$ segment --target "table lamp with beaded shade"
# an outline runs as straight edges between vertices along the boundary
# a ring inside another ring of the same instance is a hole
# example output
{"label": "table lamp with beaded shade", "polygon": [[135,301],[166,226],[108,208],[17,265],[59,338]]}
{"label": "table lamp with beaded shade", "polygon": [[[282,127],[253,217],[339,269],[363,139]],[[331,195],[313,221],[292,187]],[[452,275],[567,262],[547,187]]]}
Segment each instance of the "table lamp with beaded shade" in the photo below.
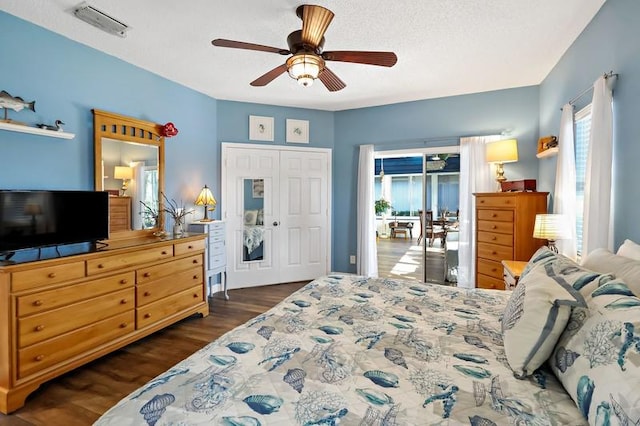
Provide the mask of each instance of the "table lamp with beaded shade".
{"label": "table lamp with beaded shade", "polygon": [[217,203],[210,189],[205,185],[198,196],[195,202],[195,205],[200,205],[204,206],[204,217],[200,220],[203,222],[210,222],[214,219],[208,219],[208,211],[207,206],[212,206],[212,212],[215,208]]}

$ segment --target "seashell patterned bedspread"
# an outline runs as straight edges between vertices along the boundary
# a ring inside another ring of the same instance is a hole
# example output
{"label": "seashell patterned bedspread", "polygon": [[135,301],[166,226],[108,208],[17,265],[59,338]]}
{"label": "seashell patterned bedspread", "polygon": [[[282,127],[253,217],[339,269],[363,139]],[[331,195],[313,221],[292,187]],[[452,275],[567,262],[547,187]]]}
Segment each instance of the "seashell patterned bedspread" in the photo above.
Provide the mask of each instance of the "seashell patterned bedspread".
{"label": "seashell patterned bedspread", "polygon": [[232,330],[129,395],[99,418],[96,425],[416,425],[506,425],[587,425],[586,421],[550,370],[542,369],[525,381],[514,378],[504,355],[499,321],[510,293],[496,290],[471,290],[405,281],[343,274],[333,274],[316,279],[267,312]]}

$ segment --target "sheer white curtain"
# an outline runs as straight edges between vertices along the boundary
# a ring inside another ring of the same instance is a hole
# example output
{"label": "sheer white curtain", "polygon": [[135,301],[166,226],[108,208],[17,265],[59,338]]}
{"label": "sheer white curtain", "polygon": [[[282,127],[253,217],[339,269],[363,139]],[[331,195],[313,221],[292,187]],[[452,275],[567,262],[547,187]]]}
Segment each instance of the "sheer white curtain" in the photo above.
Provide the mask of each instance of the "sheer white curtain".
{"label": "sheer white curtain", "polygon": [[607,85],[606,77],[602,76],[594,83],[591,118],[591,132],[587,157],[584,202],[584,216],[582,253],[586,255],[596,248],[607,248],[613,251],[613,227],[611,210],[612,174],[613,128],[612,89]]}
{"label": "sheer white curtain", "polygon": [[565,216],[571,231],[571,238],[556,241],[557,247],[560,253],[572,259],[576,259],[577,255],[576,244],[576,214],[577,210],[576,189],[576,173],[574,131],[574,115],[573,106],[569,103],[563,106],[561,120],[559,138],[559,149],[556,168],[556,176],[554,206],[554,213],[561,214]]}
{"label": "sheer white curtain", "polygon": [[472,193],[481,192],[495,192],[495,182],[489,165],[486,161],[486,142],[498,140],[500,136],[488,136],[486,137],[474,137],[460,138],[460,187],[459,246],[458,287],[475,288],[475,198]]}
{"label": "sheer white curtain", "polygon": [[357,273],[364,276],[373,277],[378,276],[377,255],[375,235],[374,185],[374,160],[374,149],[373,145],[360,145],[359,158],[357,196]]}

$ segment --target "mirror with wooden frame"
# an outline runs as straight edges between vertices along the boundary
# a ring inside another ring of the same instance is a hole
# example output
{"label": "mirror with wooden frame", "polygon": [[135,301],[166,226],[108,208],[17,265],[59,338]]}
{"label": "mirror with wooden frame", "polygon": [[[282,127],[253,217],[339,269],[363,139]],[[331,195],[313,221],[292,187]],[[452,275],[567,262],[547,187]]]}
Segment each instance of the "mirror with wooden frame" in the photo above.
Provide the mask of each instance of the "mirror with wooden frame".
{"label": "mirror with wooden frame", "polygon": [[162,125],[114,113],[93,109],[94,123],[94,156],[95,190],[109,192],[109,205],[110,239],[134,237],[164,230],[164,215],[156,213],[162,210],[164,187],[164,136],[162,136]]}

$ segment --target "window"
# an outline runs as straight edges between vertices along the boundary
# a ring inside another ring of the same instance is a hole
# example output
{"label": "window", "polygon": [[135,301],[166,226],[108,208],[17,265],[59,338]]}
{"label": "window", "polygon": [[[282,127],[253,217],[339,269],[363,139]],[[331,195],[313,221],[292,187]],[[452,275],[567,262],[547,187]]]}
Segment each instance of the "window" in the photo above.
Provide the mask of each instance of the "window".
{"label": "window", "polygon": [[591,127],[591,105],[589,105],[575,113],[574,119],[575,123],[575,151],[576,173],[576,198],[577,202],[576,211],[576,246],[578,256],[581,256],[582,244],[583,218],[584,206],[584,195],[586,175],[586,167]]}

